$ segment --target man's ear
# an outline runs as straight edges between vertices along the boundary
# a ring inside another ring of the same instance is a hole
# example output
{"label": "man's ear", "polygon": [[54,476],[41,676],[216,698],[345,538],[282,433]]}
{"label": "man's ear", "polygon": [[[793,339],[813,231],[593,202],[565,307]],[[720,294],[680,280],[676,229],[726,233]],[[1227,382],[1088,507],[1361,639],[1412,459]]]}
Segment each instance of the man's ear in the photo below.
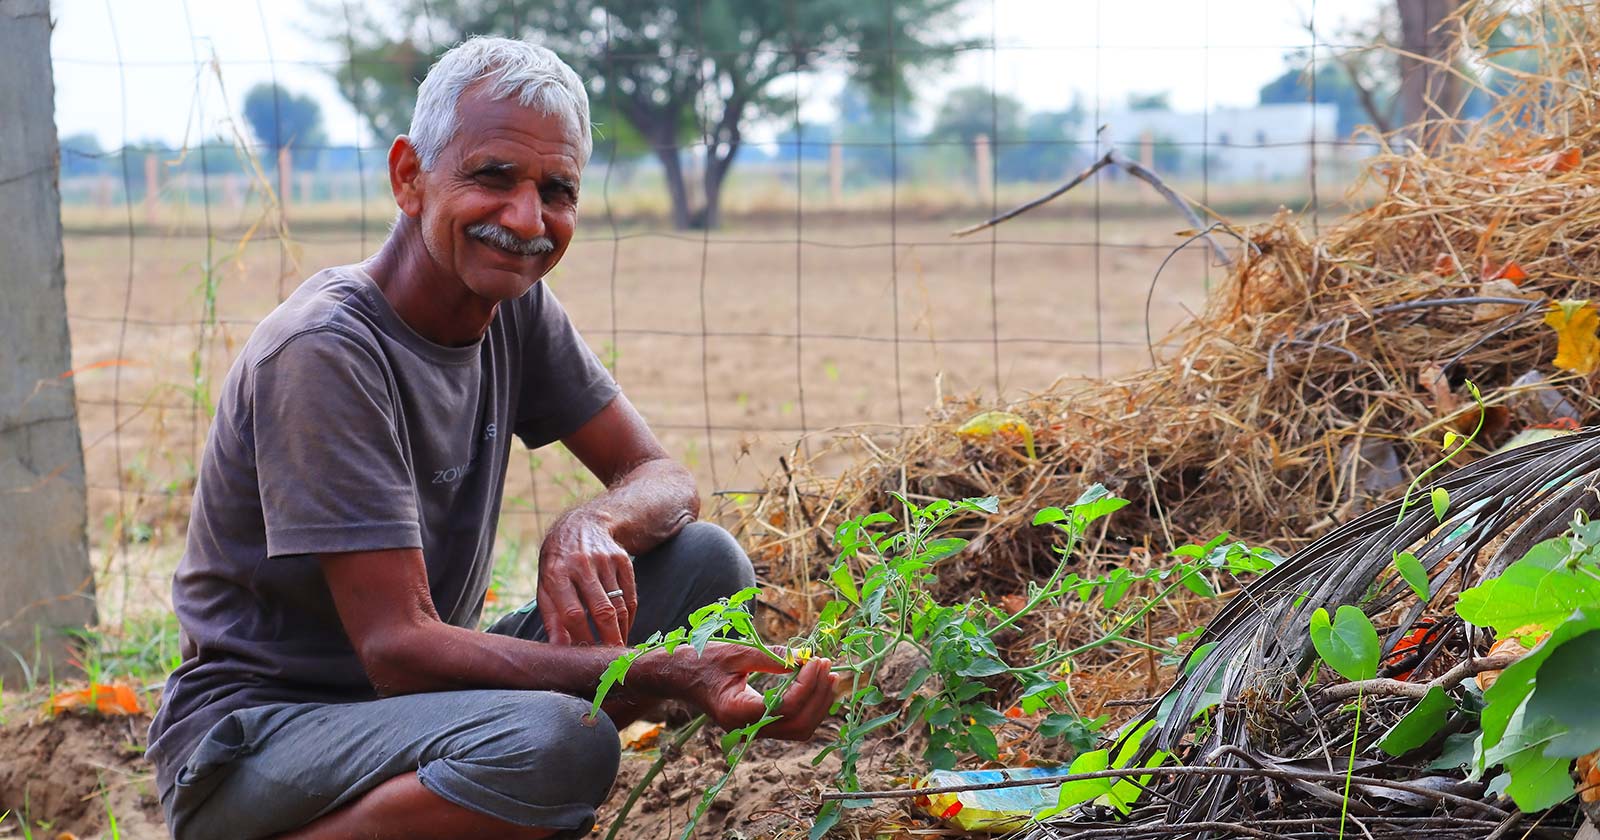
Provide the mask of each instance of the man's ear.
{"label": "man's ear", "polygon": [[391,146],[388,156],[388,167],[391,186],[397,206],[405,215],[415,218],[421,215],[423,198],[422,169],[420,159],[409,137],[402,135],[397,137]]}

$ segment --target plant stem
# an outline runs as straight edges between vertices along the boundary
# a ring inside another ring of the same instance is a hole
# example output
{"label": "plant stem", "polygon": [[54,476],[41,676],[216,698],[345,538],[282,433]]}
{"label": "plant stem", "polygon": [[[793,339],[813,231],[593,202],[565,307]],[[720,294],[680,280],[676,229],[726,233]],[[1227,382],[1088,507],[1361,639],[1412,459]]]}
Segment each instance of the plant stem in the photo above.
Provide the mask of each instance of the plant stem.
{"label": "plant stem", "polygon": [[1347,769],[1344,780],[1345,784],[1341,800],[1341,810],[1339,828],[1339,840],[1343,840],[1345,831],[1349,800],[1349,793],[1353,776],[1354,764],[1357,752],[1363,706],[1363,695],[1359,692],[1356,698],[1356,714],[1352,737],[1352,742]]}
{"label": "plant stem", "polygon": [[634,805],[664,767],[671,754],[682,746],[691,737],[701,729],[708,719],[705,714],[701,714],[684,726],[675,736],[669,745],[662,747],[657,758],[638,783],[632,788],[605,836],[605,840],[614,840]]}

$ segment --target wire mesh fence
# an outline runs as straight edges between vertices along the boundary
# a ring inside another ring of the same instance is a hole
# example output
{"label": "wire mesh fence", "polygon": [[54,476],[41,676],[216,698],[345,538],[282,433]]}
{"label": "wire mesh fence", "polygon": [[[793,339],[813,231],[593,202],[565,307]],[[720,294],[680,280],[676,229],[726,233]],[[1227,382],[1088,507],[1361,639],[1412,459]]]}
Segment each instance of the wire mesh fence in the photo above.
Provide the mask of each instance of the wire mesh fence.
{"label": "wire mesh fence", "polygon": [[[1000,35],[1010,0],[974,0],[966,6],[965,42],[948,50],[959,74],[987,95],[976,130],[936,135],[904,86],[872,98],[855,95],[837,55],[771,81],[766,93],[793,106],[745,132],[722,194],[719,226],[687,230],[676,227],[661,156],[648,147],[625,149],[625,132],[601,124],[594,159],[584,174],[577,240],[547,282],[671,452],[696,472],[713,510],[757,489],[786,452],[838,432],[880,434],[914,422],[943,395],[973,394],[988,402],[1016,399],[1067,376],[1118,374],[1149,361],[1149,340],[1202,304],[1213,267],[1203,244],[1185,247],[1152,285],[1158,267],[1182,241],[1183,218],[1144,185],[1106,172],[1039,211],[963,239],[950,233],[1057,185],[1116,145],[1204,206],[1235,218],[1261,218],[1281,205],[1311,213],[1342,193],[1371,146],[1340,130],[1338,108],[1316,102],[1317,59],[1343,47],[1318,41],[1312,25],[1303,43],[1225,43],[1205,2],[1185,45],[1151,44],[1100,28],[1106,2],[1079,4],[1087,26],[1030,39]],[[162,598],[177,555],[218,385],[254,324],[315,270],[369,257],[395,214],[384,165],[387,140],[271,146],[233,115],[242,93],[228,83],[240,67],[318,70],[357,90],[394,66],[356,53],[356,22],[345,5],[346,56],[293,59],[274,53],[264,6],[260,54],[216,54],[181,1],[162,59],[117,38],[134,8],[107,6],[112,55],[84,55],[58,40],[55,66],[98,81],[121,124],[103,128],[110,150],[64,143],[60,162],[70,327],[95,550],[113,613],[145,598]],[[598,488],[576,459],[557,447],[518,455],[507,483],[500,539],[507,568],[526,567],[550,518]],[[1220,55],[1275,61],[1301,52],[1313,102],[1223,108],[1211,101],[1210,74]],[[1126,69],[1154,60],[1202,76],[1201,104],[1182,112],[1125,102],[1106,92]],[[1017,120],[1003,80],[1055,58],[1077,65],[1088,55],[1093,74],[1063,82],[1057,122]],[[185,143],[143,142],[129,131],[128,109],[141,85],[191,100]],[[723,143],[708,106],[673,149],[693,184],[705,179],[705,147]],[[667,57],[611,51],[604,39],[592,45],[609,63],[704,65],[695,48]],[[360,94],[351,97],[361,138],[375,138]],[[426,54],[435,24],[426,14],[410,30]],[[710,102],[718,82],[698,78],[697,101]],[[875,0],[892,21],[906,0]],[[808,117],[827,99],[832,124]],[[419,59],[408,53],[387,60],[409,69]]]}

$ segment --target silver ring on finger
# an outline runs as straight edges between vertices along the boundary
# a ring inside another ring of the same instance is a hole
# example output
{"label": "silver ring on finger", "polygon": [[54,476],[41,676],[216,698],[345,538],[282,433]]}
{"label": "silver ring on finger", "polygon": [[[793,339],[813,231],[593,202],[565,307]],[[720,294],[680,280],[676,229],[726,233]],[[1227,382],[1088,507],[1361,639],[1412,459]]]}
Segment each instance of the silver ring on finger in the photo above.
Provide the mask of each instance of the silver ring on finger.
{"label": "silver ring on finger", "polygon": [[608,599],[620,598],[624,596],[624,591],[621,589],[614,589],[604,593]]}

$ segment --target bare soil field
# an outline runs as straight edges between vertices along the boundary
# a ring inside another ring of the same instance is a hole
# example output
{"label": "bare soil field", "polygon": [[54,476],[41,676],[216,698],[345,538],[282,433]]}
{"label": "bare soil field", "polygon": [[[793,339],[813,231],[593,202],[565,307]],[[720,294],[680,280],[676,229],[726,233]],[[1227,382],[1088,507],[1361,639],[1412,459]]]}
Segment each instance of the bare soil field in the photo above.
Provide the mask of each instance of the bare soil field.
{"label": "bare soil field", "polygon": [[[1152,279],[1179,238],[1180,219],[1154,206],[1145,218],[1023,218],[965,239],[949,235],[966,220],[893,220],[886,213],[734,223],[710,234],[609,227],[604,218],[588,218],[563,263],[548,279],[582,331],[669,448],[695,470],[712,509],[759,485],[803,435],[839,427],[879,431],[918,420],[939,394],[978,392],[1010,399],[1048,386],[1059,377],[1127,372],[1147,360],[1146,325],[1155,337],[1202,303],[1210,269],[1203,248],[1193,245],[1172,259],[1152,292]],[[269,233],[207,235],[192,211],[185,223],[127,231],[69,232],[65,244],[74,367],[90,484],[91,542],[100,552],[104,611],[116,615],[120,604],[161,606],[182,535],[196,465],[207,429],[209,400],[253,325],[300,281],[322,267],[361,260],[377,246],[382,231],[301,222],[284,242]],[[526,571],[544,521],[597,487],[573,457],[555,447],[529,456],[509,476],[501,537],[509,596],[532,592]]]}

